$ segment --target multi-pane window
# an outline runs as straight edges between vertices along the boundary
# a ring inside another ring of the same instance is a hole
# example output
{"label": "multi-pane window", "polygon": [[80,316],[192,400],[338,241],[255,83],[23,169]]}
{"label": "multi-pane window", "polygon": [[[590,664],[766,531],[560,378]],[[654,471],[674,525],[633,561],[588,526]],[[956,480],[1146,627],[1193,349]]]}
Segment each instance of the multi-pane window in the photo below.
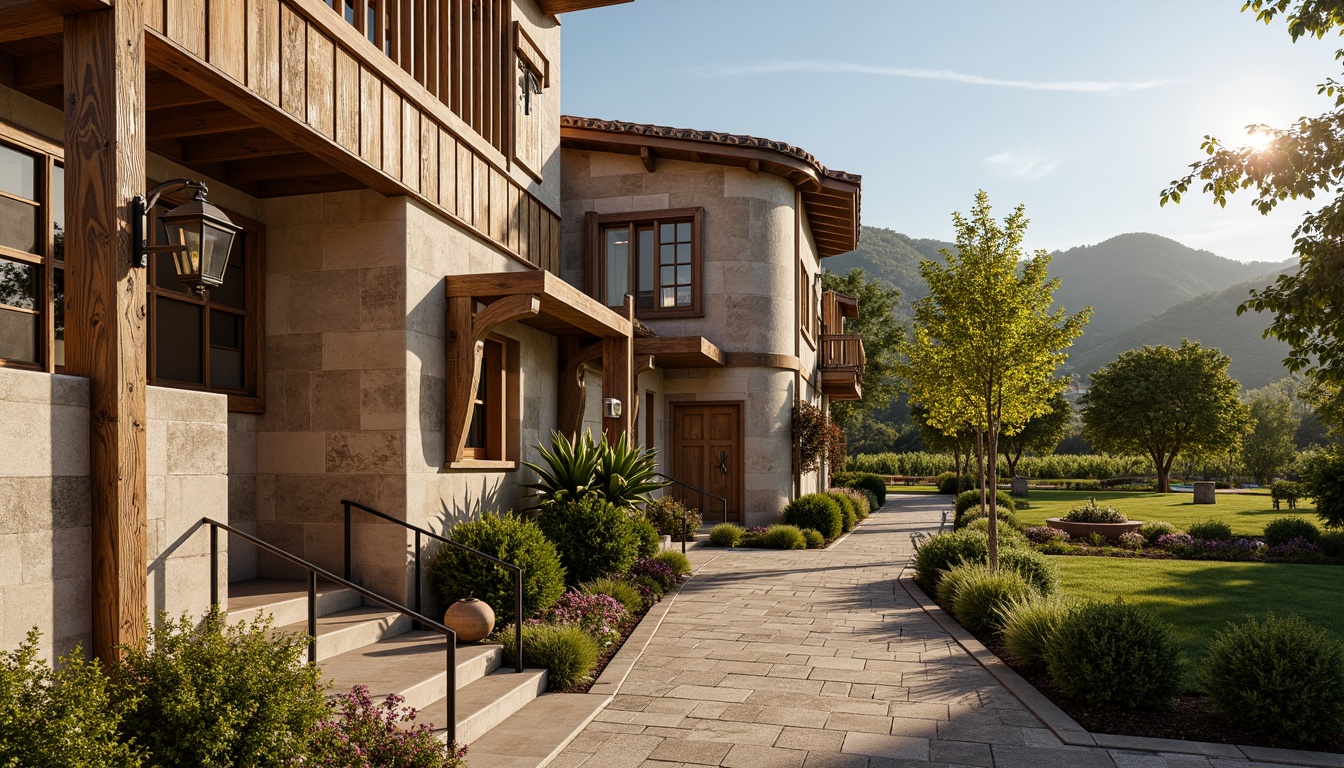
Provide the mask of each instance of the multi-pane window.
{"label": "multi-pane window", "polygon": [[622,307],[626,293],[634,296],[637,313],[642,317],[671,316],[695,316],[701,313],[701,285],[702,259],[700,245],[700,210],[666,211],[650,218],[631,219],[625,216],[593,216],[593,237],[598,248],[592,262],[595,294],[609,307]]}
{"label": "multi-pane window", "polygon": [[519,458],[521,430],[520,354],[518,341],[498,336],[492,336],[483,341],[479,379],[463,455],[466,461],[516,462]]}
{"label": "multi-pane window", "polygon": [[57,370],[64,364],[63,271],[62,253],[64,220],[63,173],[54,154],[16,143],[0,142],[0,365],[23,367],[49,371]]}

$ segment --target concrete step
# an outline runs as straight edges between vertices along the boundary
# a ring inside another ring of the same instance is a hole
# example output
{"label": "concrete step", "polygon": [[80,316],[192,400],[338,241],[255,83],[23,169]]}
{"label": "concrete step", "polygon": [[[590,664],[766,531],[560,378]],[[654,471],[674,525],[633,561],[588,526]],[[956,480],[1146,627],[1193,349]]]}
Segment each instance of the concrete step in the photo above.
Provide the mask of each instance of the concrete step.
{"label": "concrete step", "polygon": [[[392,692],[405,697],[405,706],[421,709],[447,694],[446,641],[440,633],[427,631],[409,631],[332,657],[322,663],[323,674],[333,683],[332,692],[345,692],[356,685],[366,685],[375,701],[380,701]],[[459,690],[499,668],[502,655],[501,646],[492,644],[472,644],[458,647],[456,655],[457,686]]]}
{"label": "concrete step", "polygon": [[[252,621],[262,615],[269,614],[274,616],[274,626],[284,626],[304,622],[304,633],[308,614],[307,585],[306,581],[259,579],[228,584],[228,622]],[[361,596],[352,590],[319,580],[317,587],[317,607],[319,617],[358,607],[362,604]]]}
{"label": "concrete step", "polygon": [[[547,671],[528,669],[519,674],[512,669],[500,669],[459,689],[457,697],[457,741],[469,745],[532,701],[545,691],[547,683]],[[441,725],[447,722],[447,698],[442,698],[420,709],[416,722],[434,725],[441,739],[447,735]]]}
{"label": "concrete step", "polygon": [[[317,619],[316,646],[318,662],[322,662],[340,655],[410,631],[412,626],[412,620],[403,614],[377,606],[373,607],[361,606],[322,616]],[[276,628],[277,631],[295,634],[305,634],[309,631],[306,617],[301,621]]]}
{"label": "concrete step", "polygon": [[612,697],[600,694],[572,694],[556,693],[543,695],[530,702],[488,732],[469,743],[471,768],[540,768],[551,762],[603,708]]}

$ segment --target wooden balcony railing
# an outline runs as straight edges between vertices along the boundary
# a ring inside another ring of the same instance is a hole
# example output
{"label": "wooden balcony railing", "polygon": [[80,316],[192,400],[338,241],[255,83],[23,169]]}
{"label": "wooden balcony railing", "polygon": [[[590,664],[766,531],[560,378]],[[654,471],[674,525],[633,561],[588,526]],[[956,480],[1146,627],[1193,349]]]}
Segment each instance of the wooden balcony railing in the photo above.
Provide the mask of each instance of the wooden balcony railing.
{"label": "wooden balcony railing", "polygon": [[820,368],[825,369],[853,369],[861,375],[866,361],[865,353],[861,336],[854,334],[823,334],[821,338],[820,357]]}

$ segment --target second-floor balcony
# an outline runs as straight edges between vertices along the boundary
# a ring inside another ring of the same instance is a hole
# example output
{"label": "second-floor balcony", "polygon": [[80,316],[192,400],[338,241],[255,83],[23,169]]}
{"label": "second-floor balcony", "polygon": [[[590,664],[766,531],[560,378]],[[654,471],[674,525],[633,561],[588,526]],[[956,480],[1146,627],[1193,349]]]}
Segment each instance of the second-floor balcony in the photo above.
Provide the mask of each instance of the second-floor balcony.
{"label": "second-floor balcony", "polygon": [[862,400],[862,380],[866,359],[862,337],[856,334],[823,334],[820,339],[819,362],[822,392],[835,400]]}

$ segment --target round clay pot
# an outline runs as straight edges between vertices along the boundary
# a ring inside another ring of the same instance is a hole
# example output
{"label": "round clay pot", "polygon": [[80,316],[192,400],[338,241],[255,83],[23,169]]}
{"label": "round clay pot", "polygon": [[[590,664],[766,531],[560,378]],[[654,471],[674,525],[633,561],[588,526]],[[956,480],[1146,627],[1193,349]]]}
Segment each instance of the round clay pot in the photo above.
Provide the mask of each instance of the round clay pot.
{"label": "round clay pot", "polygon": [[473,643],[484,639],[492,632],[495,622],[495,615],[489,604],[474,598],[466,598],[456,602],[445,612],[443,623],[457,634],[458,642]]}

